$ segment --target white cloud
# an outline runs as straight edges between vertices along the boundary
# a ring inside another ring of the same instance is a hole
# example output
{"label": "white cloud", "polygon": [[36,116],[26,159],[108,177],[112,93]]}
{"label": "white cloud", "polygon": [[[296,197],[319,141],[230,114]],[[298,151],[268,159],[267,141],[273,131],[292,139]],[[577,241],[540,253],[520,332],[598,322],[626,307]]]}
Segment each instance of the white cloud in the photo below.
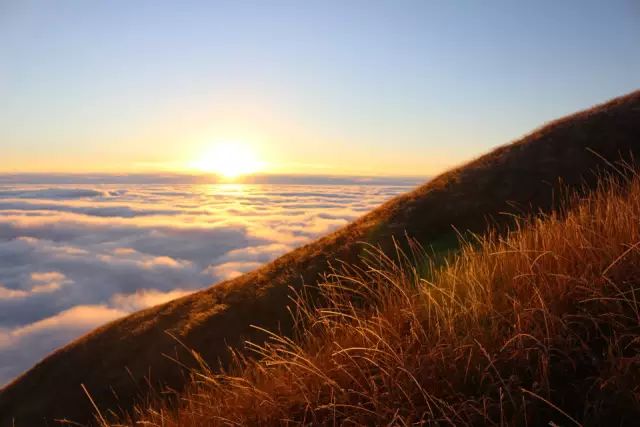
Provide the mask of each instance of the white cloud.
{"label": "white cloud", "polygon": [[72,185],[48,186],[0,184],[0,385],[57,347],[99,325],[131,312],[174,299],[216,282],[238,276],[341,226],[407,188],[398,186],[347,185],[343,186],[305,185],[263,185],[241,186],[209,185]]}
{"label": "white cloud", "polygon": [[239,276],[245,273],[253,270],[257,268],[262,265],[262,263],[256,262],[245,262],[237,261],[235,262],[228,262],[221,264],[213,266],[208,267],[205,271],[212,276],[220,278],[222,280],[226,280],[234,278]]}
{"label": "white cloud", "polygon": [[152,289],[142,289],[130,294],[116,294],[110,299],[110,304],[119,310],[123,310],[127,312],[132,312],[137,311],[154,306],[188,295],[194,291],[190,291],[181,289],[175,289],[170,291],[164,292]]}
{"label": "white cloud", "polygon": [[19,289],[10,289],[2,285],[0,285],[0,299],[6,299],[23,298],[29,295],[29,293],[30,292]]}
{"label": "white cloud", "polygon": [[217,260],[218,262],[237,261],[253,261],[263,263],[267,262],[275,258],[292,250],[293,246],[280,243],[265,244],[267,245],[249,246],[244,248],[231,250],[222,257]]}
{"label": "white cloud", "polygon": [[126,311],[110,308],[103,305],[90,305],[86,306],[76,306],[50,317],[46,318],[25,326],[14,329],[11,333],[11,337],[21,338],[37,334],[46,333],[62,329],[69,330],[85,331],[99,325],[118,318],[128,314]]}
{"label": "white cloud", "polygon": [[28,290],[18,289],[11,289],[0,284],[0,300],[5,299],[10,299],[25,298],[34,294],[46,294],[58,291],[64,285],[71,282],[62,274],[58,272],[52,272],[40,273],[34,272],[30,274],[31,282],[35,284]]}
{"label": "white cloud", "polygon": [[35,364],[41,358],[67,342],[103,324],[128,314],[128,312],[102,305],[88,305],[86,306],[77,306],[27,325],[13,329],[0,329],[0,380],[6,382],[24,370]]}

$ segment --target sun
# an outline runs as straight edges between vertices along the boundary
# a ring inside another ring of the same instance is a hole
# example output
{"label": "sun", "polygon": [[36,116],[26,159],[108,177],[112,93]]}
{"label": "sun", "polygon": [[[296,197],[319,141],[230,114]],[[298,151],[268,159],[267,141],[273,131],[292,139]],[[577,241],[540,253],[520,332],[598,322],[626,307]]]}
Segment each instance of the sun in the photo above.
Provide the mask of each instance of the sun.
{"label": "sun", "polygon": [[226,142],[217,144],[201,154],[192,164],[194,168],[207,173],[213,173],[221,176],[227,179],[232,179],[240,176],[259,172],[264,166],[253,149],[246,144],[238,142]]}

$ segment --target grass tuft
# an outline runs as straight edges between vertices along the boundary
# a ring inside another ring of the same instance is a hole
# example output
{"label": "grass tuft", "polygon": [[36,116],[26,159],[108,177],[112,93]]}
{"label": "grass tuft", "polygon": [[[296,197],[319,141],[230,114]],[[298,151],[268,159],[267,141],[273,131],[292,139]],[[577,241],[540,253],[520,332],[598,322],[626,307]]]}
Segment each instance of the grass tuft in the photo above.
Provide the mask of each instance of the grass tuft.
{"label": "grass tuft", "polygon": [[462,242],[459,255],[437,264],[415,243],[405,253],[398,249],[392,256],[369,246],[360,265],[339,265],[317,288],[298,291],[291,305],[296,330],[293,339],[270,332],[265,344],[248,343],[254,357],[236,356],[232,369],[219,375],[205,369],[193,374],[193,382],[171,405],[160,401],[137,409],[132,416],[117,425],[197,426],[220,425],[545,425],[632,425],[640,414],[640,178],[627,170],[625,179],[606,177],[590,195],[574,196],[563,209],[544,216],[518,220],[514,230],[506,235],[491,233]]}

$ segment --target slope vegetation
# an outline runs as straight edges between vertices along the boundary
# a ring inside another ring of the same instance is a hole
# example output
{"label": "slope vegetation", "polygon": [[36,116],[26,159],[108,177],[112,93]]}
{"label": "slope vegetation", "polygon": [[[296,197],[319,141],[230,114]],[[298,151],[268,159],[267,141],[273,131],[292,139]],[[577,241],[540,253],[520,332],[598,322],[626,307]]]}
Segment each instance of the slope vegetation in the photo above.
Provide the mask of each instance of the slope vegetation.
{"label": "slope vegetation", "polygon": [[640,416],[640,186],[640,176],[630,174],[629,181],[610,178],[586,198],[574,202],[573,210],[519,222],[516,231],[499,238],[495,233],[466,245],[451,263],[426,275],[420,273],[428,259],[418,250],[392,257],[374,250],[362,267],[345,266],[319,284],[321,298],[298,298],[296,339],[273,335],[265,344],[252,346],[259,359],[238,361],[235,375],[217,375],[203,370],[194,376],[194,383],[180,396],[178,408],[139,409],[142,422],[161,426],[272,425],[634,425]]}
{"label": "slope vegetation", "polygon": [[605,159],[614,160],[640,152],[640,91],[554,122],[511,144],[499,148],[480,158],[440,176],[414,191],[393,200],[335,233],[283,256],[262,268],[192,295],[137,313],[104,326],[54,353],[0,391],[0,425],[33,426],[64,418],[79,422],[90,420],[93,409],[80,385],[85,384],[97,405],[104,411],[130,410],[135,400],[146,395],[149,387],[161,385],[181,389],[190,378],[172,358],[188,364],[193,360],[177,341],[168,335],[167,330],[188,347],[196,349],[212,367],[227,366],[230,360],[228,346],[242,350],[245,339],[261,344],[269,335],[251,325],[278,331],[287,336],[292,333],[292,323],[287,307],[291,287],[295,290],[305,284],[314,284],[336,259],[357,263],[363,247],[359,242],[365,241],[390,250],[393,236],[410,235],[423,245],[438,248],[455,240],[454,225],[457,230],[485,231],[489,218],[496,224],[511,222],[511,216],[501,214],[549,211],[561,188],[595,184],[594,170],[605,165]]}

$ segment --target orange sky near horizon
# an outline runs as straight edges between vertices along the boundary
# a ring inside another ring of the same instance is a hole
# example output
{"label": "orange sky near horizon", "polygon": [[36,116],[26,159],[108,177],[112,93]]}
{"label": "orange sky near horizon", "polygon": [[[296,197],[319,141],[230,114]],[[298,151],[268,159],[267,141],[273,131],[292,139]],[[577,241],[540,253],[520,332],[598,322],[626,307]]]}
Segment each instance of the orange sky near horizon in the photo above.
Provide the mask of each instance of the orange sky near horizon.
{"label": "orange sky near horizon", "polygon": [[[640,9],[627,0],[612,5],[599,2],[427,2],[418,0],[366,2],[233,2],[135,2],[116,0],[108,2],[3,2],[0,13],[0,173],[162,172],[235,174],[253,172],[293,174],[429,176],[449,168],[520,137],[549,121],[637,89],[640,82]],[[226,159],[212,159],[217,146],[237,143],[246,147],[239,156],[228,150]]]}

